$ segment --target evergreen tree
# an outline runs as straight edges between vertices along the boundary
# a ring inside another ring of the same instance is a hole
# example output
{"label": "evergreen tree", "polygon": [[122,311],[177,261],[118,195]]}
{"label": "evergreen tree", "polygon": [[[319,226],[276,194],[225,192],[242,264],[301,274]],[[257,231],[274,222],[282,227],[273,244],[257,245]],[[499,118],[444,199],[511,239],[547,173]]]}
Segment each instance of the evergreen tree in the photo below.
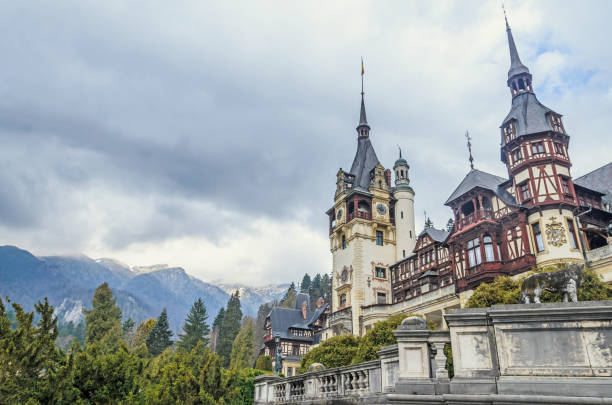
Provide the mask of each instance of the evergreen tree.
{"label": "evergreen tree", "polygon": [[33,324],[34,312],[25,312],[21,306],[15,303],[12,304],[17,324],[13,331],[4,306],[0,299],[0,403],[14,404],[37,403],[72,403],[76,394],[70,383],[71,364],[62,351],[55,346],[55,341],[58,336],[57,319],[53,315],[53,308],[46,299],[42,302],[38,302],[35,306],[36,316],[39,320],[36,325]]}
{"label": "evergreen tree", "polygon": [[242,317],[241,305],[240,304],[239,293],[237,290],[229,299],[223,318],[219,332],[217,343],[217,352],[221,359],[223,366],[227,367],[229,364],[233,342],[240,330],[240,325]]}
{"label": "evergreen tree", "polygon": [[251,367],[253,363],[253,320],[249,319],[245,327],[240,330],[233,343],[230,359],[230,367],[238,369],[247,368]]}
{"label": "evergreen tree", "polygon": [[264,335],[263,331],[264,329],[265,319],[272,309],[272,305],[268,303],[264,303],[259,307],[257,315],[254,326],[254,333],[253,358],[255,359],[258,357],[261,346],[262,347],[264,339]]}
{"label": "evergreen tree", "polygon": [[311,288],[311,279],[309,275],[309,274],[306,273],[303,278],[301,283],[300,292],[310,294]]}
{"label": "evergreen tree", "polygon": [[128,341],[128,346],[131,351],[138,349],[143,345],[145,345],[143,350],[147,351],[146,346],[146,341],[148,337],[156,322],[157,321],[151,318],[147,320],[142,322],[141,322],[134,332],[130,337]]}
{"label": "evergreen tree", "polygon": [[183,329],[185,333],[179,335],[180,340],[178,343],[179,348],[189,352],[196,346],[198,342],[202,342],[202,346],[207,346],[209,342],[208,339],[209,327],[206,321],[208,317],[203,301],[199,297],[198,300],[194,302],[184,324]]}
{"label": "evergreen tree", "polygon": [[93,309],[85,311],[86,317],[86,344],[90,344],[98,342],[108,333],[114,328],[121,330],[121,310],[116,304],[116,300],[113,296],[112,292],[107,283],[105,282],[96,289],[92,302]]}
{"label": "evergreen tree", "polygon": [[428,216],[425,222],[425,229],[429,228],[433,228],[434,226],[433,222]]}
{"label": "evergreen tree", "polygon": [[454,222],[453,218],[449,218],[449,219],[446,225],[446,231],[450,233],[453,230],[454,226]]}
{"label": "evergreen tree", "polygon": [[293,308],[295,305],[297,295],[296,290],[295,284],[292,282],[289,287],[285,295],[281,301],[280,300],[279,306],[285,308]]}
{"label": "evergreen tree", "polygon": [[270,356],[266,355],[263,355],[258,357],[255,367],[256,369],[266,371],[271,371],[273,370],[272,365],[272,360]]}
{"label": "evergreen tree", "polygon": [[135,322],[130,318],[127,319],[127,320],[123,322],[122,326],[122,330],[124,334],[129,334],[133,332],[133,329],[135,325]]}
{"label": "evergreen tree", "polygon": [[171,337],[173,333],[169,328],[166,308],[164,308],[161,313],[146,340],[146,345],[151,355],[156,356],[160,354],[168,347],[172,345]]}
{"label": "evergreen tree", "polygon": [[210,338],[210,348],[212,352],[217,352],[217,344],[219,333],[224,316],[225,312],[225,308],[223,306],[219,311],[213,323],[212,330]]}
{"label": "evergreen tree", "polygon": [[324,298],[324,299],[326,303],[330,303],[331,299],[332,281],[329,275],[330,274],[324,273],[321,279],[321,297]]}
{"label": "evergreen tree", "polygon": [[319,298],[323,297],[323,295],[321,291],[321,283],[322,279],[321,275],[317,273],[313,279],[311,284],[310,293],[311,302],[313,306],[313,308],[316,307],[316,302]]}

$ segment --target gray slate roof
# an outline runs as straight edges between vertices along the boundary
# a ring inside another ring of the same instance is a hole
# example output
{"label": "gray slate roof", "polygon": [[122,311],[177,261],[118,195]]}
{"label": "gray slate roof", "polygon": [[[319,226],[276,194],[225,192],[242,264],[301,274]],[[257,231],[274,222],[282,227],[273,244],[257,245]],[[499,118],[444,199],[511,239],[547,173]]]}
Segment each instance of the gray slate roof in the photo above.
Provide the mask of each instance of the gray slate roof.
{"label": "gray slate roof", "polygon": [[[526,92],[516,96],[512,101],[512,106],[510,112],[503,121],[502,127],[506,125],[510,120],[515,120],[516,136],[520,136],[554,130],[546,116],[548,113],[553,111],[539,102],[534,93]],[[505,140],[502,134],[502,146],[505,146]]]}
{"label": "gray slate roof", "polygon": [[[289,335],[289,329],[291,328],[312,330],[311,325],[324,311],[327,307],[327,304],[322,306],[313,312],[310,308],[310,298],[308,294],[302,293],[297,293],[296,302],[294,308],[273,308],[269,314],[273,336],[279,334],[281,339],[286,339],[312,342],[314,337],[298,336]],[[304,319],[301,308],[303,301],[307,303],[306,319]]]}
{"label": "gray slate roof", "polygon": [[471,190],[477,187],[488,189],[494,192],[498,189],[498,185],[506,181],[506,179],[476,169],[472,169],[463,180],[447,200],[445,204],[447,204]]}
{"label": "gray slate roof", "polygon": [[353,189],[359,189],[363,191],[368,191],[370,183],[370,173],[379,163],[378,159],[369,138],[359,139],[357,151],[349,173],[355,176],[355,180],[353,184]]}
{"label": "gray slate roof", "polygon": [[611,162],[593,171],[573,180],[574,184],[586,188],[601,192],[606,195],[602,198],[612,205],[612,162]]}
{"label": "gray slate roof", "polygon": [[434,241],[439,242],[444,242],[450,233],[444,230],[433,228],[426,228],[419,234],[419,238],[425,234],[428,234]]}
{"label": "gray slate roof", "polygon": [[511,30],[509,26],[506,21],[507,32],[509,47],[511,62],[511,66],[508,72],[508,78],[521,73],[529,73],[529,69],[521,62],[513,37]]}

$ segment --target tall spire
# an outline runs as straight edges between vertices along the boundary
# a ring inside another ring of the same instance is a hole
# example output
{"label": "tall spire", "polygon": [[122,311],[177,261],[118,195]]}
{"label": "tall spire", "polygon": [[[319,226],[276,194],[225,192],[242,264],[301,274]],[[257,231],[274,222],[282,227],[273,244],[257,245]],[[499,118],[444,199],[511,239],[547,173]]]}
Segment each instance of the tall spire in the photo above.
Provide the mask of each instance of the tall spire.
{"label": "tall spire", "polygon": [[529,73],[529,69],[524,65],[520,59],[512,33],[511,29],[509,25],[505,9],[502,3],[502,5],[506,26],[510,55],[511,65],[510,69],[508,72],[508,79],[516,75],[523,73]]}
{"label": "tall spire", "polygon": [[469,158],[470,166],[472,170],[474,169],[473,160],[474,160],[472,155],[471,146],[471,136],[470,136],[468,131],[466,129],[466,133],[465,136],[467,140],[467,145],[469,152]]}
{"label": "tall spire", "polygon": [[367,121],[365,106],[364,99],[364,89],[363,84],[365,69],[364,71],[363,57],[361,60],[361,99],[360,116],[359,123],[356,129],[358,133],[358,139],[365,139],[369,137],[369,133],[370,127]]}

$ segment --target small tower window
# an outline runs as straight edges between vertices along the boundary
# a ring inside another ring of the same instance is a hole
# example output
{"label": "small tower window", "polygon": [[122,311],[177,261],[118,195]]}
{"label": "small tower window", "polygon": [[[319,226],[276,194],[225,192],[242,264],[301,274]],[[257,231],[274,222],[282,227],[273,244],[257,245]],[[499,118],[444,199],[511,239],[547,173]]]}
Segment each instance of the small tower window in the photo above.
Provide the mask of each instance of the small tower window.
{"label": "small tower window", "polygon": [[376,244],[380,246],[383,246],[383,232],[381,231],[376,231]]}
{"label": "small tower window", "polygon": [[535,242],[537,252],[542,252],[544,249],[544,245],[539,222],[535,222],[537,223],[532,224],[532,230]]}
{"label": "small tower window", "polygon": [[339,298],[339,306],[341,309],[345,307],[346,305],[346,294],[341,294]]}
{"label": "small tower window", "polygon": [[403,255],[403,258],[407,257],[406,256],[405,250],[402,251]]}
{"label": "small tower window", "polygon": [[522,78],[521,77],[518,81],[518,85],[520,90],[525,90],[525,86],[524,82]]}
{"label": "small tower window", "polygon": [[403,216],[403,211],[401,211],[400,214],[401,219],[403,219],[404,215]]}
{"label": "small tower window", "polygon": [[342,235],[342,249],[346,249],[347,246],[346,237],[345,235]]}

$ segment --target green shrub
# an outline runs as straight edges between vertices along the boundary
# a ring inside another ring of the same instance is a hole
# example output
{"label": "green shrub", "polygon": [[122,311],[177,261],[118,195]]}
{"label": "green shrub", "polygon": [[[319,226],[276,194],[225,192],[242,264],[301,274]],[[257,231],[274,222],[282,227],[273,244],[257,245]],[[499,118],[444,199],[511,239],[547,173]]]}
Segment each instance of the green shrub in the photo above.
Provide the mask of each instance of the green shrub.
{"label": "green shrub", "polygon": [[393,331],[397,329],[400,324],[408,315],[406,314],[398,314],[392,316],[386,320],[377,322],[360,340],[356,354],[352,361],[352,365],[366,361],[374,360],[378,358],[376,352],[384,346],[388,345],[395,344],[396,340]]}
{"label": "green shrub", "polygon": [[[498,277],[491,283],[482,283],[475,289],[474,293],[469,299],[466,306],[468,308],[479,308],[488,307],[498,304],[514,304],[521,303],[521,288],[522,280],[515,280],[509,277]],[[582,276],[581,284],[578,293],[578,301],[608,300],[612,298],[612,287],[604,283],[598,275],[591,269],[585,267]],[[555,292],[543,291],[540,298],[542,302],[562,302],[562,294]],[[536,269],[535,273],[555,271],[565,266],[558,265],[556,266],[549,266]]]}
{"label": "green shrub", "polygon": [[298,373],[302,373],[306,372],[311,364],[316,363],[321,363],[327,368],[346,366],[350,364],[357,351],[358,345],[360,339],[352,335],[345,335],[343,336],[337,336],[327,339],[318,346],[308,352],[302,359]]}
{"label": "green shrub", "polygon": [[266,371],[272,371],[272,360],[270,356],[266,355],[261,355],[263,356],[259,356],[257,360],[255,365],[255,369]]}

